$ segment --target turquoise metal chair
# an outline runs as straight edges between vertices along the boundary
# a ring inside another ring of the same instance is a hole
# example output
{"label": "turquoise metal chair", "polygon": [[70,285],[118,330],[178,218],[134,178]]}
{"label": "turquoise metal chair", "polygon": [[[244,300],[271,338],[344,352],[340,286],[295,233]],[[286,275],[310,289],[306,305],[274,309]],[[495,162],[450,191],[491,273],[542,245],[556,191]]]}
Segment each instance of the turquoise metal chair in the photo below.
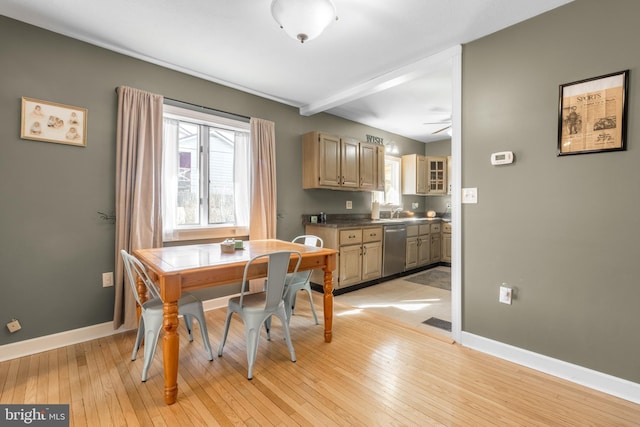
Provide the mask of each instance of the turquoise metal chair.
{"label": "turquoise metal chair", "polygon": [[[145,268],[139,260],[126,252],[125,250],[121,250],[121,255],[123,259],[127,277],[136,300],[142,310],[137,335],[132,354],[131,360],[136,360],[137,354],[143,339],[145,340],[144,353],[144,361],[141,381],[146,382],[148,375],[148,370],[153,359],[163,321],[163,304],[158,289],[148,275]],[[208,354],[208,360],[213,360],[213,354],[209,339],[203,307],[201,300],[189,293],[183,292],[178,302],[178,315],[183,315],[189,336],[189,341],[193,341],[192,328],[192,321],[194,317],[198,322],[205,348]],[[140,301],[136,286],[136,276],[140,277],[146,287],[149,299],[143,303]]]}
{"label": "turquoise metal chair", "polygon": [[[267,332],[267,339],[270,340],[270,318],[274,315],[279,318],[283,326],[285,338],[293,363],[297,360],[291,340],[283,296],[291,256],[297,256],[297,261],[293,273],[297,272],[302,256],[300,252],[294,251],[276,251],[256,256],[250,259],[244,269],[242,290],[239,296],[234,297],[229,300],[223,335],[217,355],[222,356],[223,350],[227,337],[232,315],[236,313],[242,318],[244,325],[248,366],[248,373],[247,377],[250,381],[253,376],[253,369],[256,359],[261,326],[265,324]],[[268,262],[267,277],[265,283],[265,290],[257,293],[249,293],[245,292],[249,270],[253,264]]]}

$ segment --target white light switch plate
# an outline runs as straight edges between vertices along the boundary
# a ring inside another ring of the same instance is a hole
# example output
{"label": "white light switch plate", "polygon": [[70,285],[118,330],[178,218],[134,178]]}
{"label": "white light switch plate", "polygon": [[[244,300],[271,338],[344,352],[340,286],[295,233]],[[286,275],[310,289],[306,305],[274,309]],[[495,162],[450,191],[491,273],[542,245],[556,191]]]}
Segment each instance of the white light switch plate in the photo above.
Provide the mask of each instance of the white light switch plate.
{"label": "white light switch plate", "polygon": [[499,302],[505,304],[511,304],[512,300],[512,288],[507,287],[505,286],[501,286],[500,289],[499,298]]}
{"label": "white light switch plate", "polygon": [[463,188],[462,191],[462,203],[467,204],[478,204],[477,188]]}

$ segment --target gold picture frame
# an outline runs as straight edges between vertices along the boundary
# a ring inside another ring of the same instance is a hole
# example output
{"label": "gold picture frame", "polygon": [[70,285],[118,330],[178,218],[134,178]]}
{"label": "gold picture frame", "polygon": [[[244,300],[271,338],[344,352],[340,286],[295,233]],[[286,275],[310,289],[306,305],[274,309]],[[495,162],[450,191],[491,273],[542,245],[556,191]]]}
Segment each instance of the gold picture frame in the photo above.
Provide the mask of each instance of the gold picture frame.
{"label": "gold picture frame", "polygon": [[85,147],[87,143],[87,109],[56,103],[24,97],[22,97],[21,139],[26,139]]}
{"label": "gold picture frame", "polygon": [[566,84],[560,85],[558,131],[558,156],[611,151],[619,151],[626,150],[626,127],[629,69],[614,73]]}

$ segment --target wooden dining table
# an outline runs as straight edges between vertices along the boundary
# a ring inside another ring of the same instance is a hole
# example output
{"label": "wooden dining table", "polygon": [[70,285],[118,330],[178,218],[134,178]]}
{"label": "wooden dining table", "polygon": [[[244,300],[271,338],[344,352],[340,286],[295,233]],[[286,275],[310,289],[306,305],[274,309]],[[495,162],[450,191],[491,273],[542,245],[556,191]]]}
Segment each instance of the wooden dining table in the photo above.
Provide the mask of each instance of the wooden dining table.
{"label": "wooden dining table", "polygon": [[[333,299],[332,272],[336,267],[336,250],[315,247],[274,239],[244,241],[244,248],[228,253],[222,252],[220,243],[173,246],[160,248],[140,249],[131,252],[145,265],[151,276],[157,283],[163,303],[163,355],[165,388],[164,399],[168,405],[176,402],[178,390],[177,380],[179,360],[178,301],[183,291],[218,286],[242,281],[244,270],[248,261],[255,256],[276,251],[298,251],[303,255],[298,271],[322,268],[324,272],[323,296],[324,320],[324,341],[328,343],[332,341]],[[259,263],[249,269],[248,279],[255,279],[265,277],[267,272],[266,263]],[[143,303],[146,296],[144,286],[139,286],[138,290]],[[294,269],[297,260],[292,257],[290,271]]]}

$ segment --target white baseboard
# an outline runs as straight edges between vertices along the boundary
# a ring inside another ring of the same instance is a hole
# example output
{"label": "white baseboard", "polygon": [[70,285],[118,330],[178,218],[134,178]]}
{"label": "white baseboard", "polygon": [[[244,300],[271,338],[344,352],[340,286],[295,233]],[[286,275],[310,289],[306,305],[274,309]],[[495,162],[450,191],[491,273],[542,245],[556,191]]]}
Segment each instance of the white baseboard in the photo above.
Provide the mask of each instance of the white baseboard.
{"label": "white baseboard", "polygon": [[[124,332],[127,331],[122,326],[114,331],[112,321],[100,324],[40,337],[0,346],[0,362],[31,355],[67,346]],[[203,301],[203,306],[205,311],[221,308],[227,306],[227,300],[234,295],[228,297],[224,297]]]}
{"label": "white baseboard", "polygon": [[[462,331],[459,343],[464,346],[573,382],[635,403],[640,404],[640,384],[636,383],[536,353]],[[120,333],[125,331],[122,327],[114,331],[112,321],[100,324],[13,343],[1,346],[0,362],[30,355]],[[205,311],[226,307],[228,297],[203,301]]]}
{"label": "white baseboard", "polygon": [[26,340],[1,346],[0,362],[26,356],[75,344],[120,333],[126,331],[121,327],[115,331],[113,328],[113,322],[106,322],[104,323],[90,326]]}
{"label": "white baseboard", "polygon": [[629,381],[546,356],[462,331],[460,344],[478,351],[561,378],[586,387],[636,403],[640,405],[640,384]]}

